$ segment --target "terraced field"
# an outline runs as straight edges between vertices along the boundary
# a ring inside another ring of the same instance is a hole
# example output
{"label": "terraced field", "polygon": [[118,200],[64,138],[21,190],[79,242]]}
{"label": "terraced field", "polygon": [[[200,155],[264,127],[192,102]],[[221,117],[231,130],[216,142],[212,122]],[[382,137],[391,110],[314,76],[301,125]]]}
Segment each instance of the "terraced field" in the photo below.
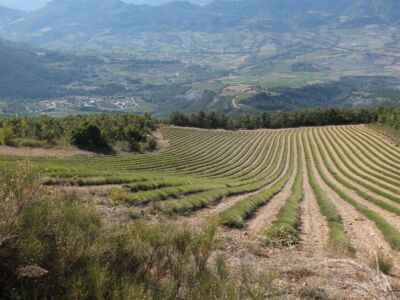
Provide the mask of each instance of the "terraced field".
{"label": "terraced field", "polygon": [[[221,250],[226,256],[251,255],[247,244],[255,244],[269,251],[267,256],[282,264],[296,264],[293,257],[288,257],[287,251],[299,258],[312,257],[324,260],[333,257],[348,257],[368,264],[379,252],[393,260],[392,280],[399,283],[400,252],[400,150],[383,136],[365,126],[355,126],[338,126],[276,130],[240,131],[226,131],[163,127],[161,132],[168,145],[157,153],[142,155],[78,157],[58,159],[33,157],[46,176],[45,185],[72,189],[86,195],[108,214],[117,219],[122,216],[142,217],[148,220],[170,217],[195,228],[212,219],[220,223],[221,236],[230,245]],[[349,281],[362,282],[360,278],[353,274]],[[2,161],[9,162],[11,157],[1,157]],[[256,255],[254,261],[265,259]],[[329,273],[332,269],[321,268]]]}

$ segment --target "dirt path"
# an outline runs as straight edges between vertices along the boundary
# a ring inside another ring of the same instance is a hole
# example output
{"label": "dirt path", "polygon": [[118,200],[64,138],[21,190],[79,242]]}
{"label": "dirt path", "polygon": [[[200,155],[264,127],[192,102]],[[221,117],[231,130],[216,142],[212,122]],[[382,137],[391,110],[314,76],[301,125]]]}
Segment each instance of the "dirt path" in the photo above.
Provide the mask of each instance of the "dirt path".
{"label": "dirt path", "polygon": [[0,155],[7,156],[33,157],[50,157],[61,158],[77,156],[94,156],[96,153],[80,150],[73,147],[48,148],[48,149],[43,148],[39,148],[19,147],[19,148],[7,146],[0,146]]}
{"label": "dirt path", "polygon": [[240,106],[240,104],[239,106],[236,102],[236,98],[235,98],[233,99],[232,100],[232,104],[233,108],[238,109],[242,108]]}
{"label": "dirt path", "polygon": [[[218,236],[221,242],[218,251],[218,255],[225,258],[227,262],[233,269],[237,270],[237,273],[240,277],[243,266],[248,267],[254,270],[273,273],[277,271],[277,276],[275,283],[284,290],[300,290],[314,292],[322,292],[322,296],[317,297],[312,299],[350,299],[358,300],[371,298],[360,286],[364,286],[371,290],[374,288],[369,281],[371,275],[364,272],[353,265],[353,263],[360,264],[360,262],[353,260],[343,261],[329,259],[330,254],[323,251],[317,252],[318,251],[310,252],[299,249],[280,249],[266,248],[251,240],[242,231],[219,228],[218,232]],[[288,296],[282,294],[278,299],[311,299],[311,298],[295,296],[296,295]],[[393,288],[396,288],[395,283],[392,279]]]}
{"label": "dirt path", "polygon": [[68,192],[75,192],[79,194],[85,194],[89,193],[102,192],[109,191],[110,189],[117,188],[122,186],[122,184],[105,184],[101,185],[97,185],[89,186],[90,185],[84,186],[58,186],[59,188]]}
{"label": "dirt path", "polygon": [[302,151],[303,177],[303,198],[300,204],[300,215],[301,229],[300,234],[301,246],[303,250],[314,253],[322,250],[326,247],[328,240],[328,236],[329,230],[326,219],[321,212],[318,203],[308,179],[308,171],[306,165],[306,160],[304,150],[302,144]]}

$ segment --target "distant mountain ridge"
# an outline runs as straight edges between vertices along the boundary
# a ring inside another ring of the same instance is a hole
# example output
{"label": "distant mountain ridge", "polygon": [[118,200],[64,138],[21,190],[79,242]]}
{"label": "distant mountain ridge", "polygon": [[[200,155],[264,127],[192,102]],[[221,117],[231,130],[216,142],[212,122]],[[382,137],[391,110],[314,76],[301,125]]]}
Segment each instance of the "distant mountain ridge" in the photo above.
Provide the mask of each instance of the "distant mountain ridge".
{"label": "distant mountain ridge", "polygon": [[[40,9],[47,5],[52,0],[0,0],[0,6],[2,6],[23,11],[32,11]],[[124,2],[134,4],[159,5],[175,1],[173,0],[124,0]],[[213,1],[211,0],[187,0],[195,4],[205,5]]]}
{"label": "distant mountain ridge", "polygon": [[255,29],[286,30],[293,28],[312,28],[316,30],[320,27],[327,26],[342,28],[363,26],[371,24],[394,25],[400,24],[400,1],[394,0],[338,0],[334,2],[326,0],[257,0],[225,1],[217,0],[205,6],[195,6],[184,1],[171,3],[160,6],[133,5],[117,0],[54,0],[41,9],[30,13],[25,13],[21,20],[21,13],[12,10],[0,9],[0,33],[5,37],[13,40],[33,43],[42,46],[53,46],[67,38],[71,39],[73,34],[79,31],[80,35],[91,34],[105,34],[114,32],[123,35],[131,35],[138,32],[153,31],[166,31],[187,30],[211,32],[250,26]]}
{"label": "distant mountain ridge", "polygon": [[[35,35],[47,35],[40,30],[51,31],[48,35],[59,35],[62,27],[68,27],[73,25],[85,27],[89,23],[89,30],[102,30],[106,27],[111,30],[136,31],[158,30],[162,28],[166,30],[182,29],[189,30],[193,29],[216,30],[224,29],[236,26],[244,26],[253,18],[261,27],[270,20],[286,26],[359,26],[367,24],[399,24],[400,16],[400,1],[394,0],[338,0],[334,1],[320,0],[271,0],[215,1],[203,7],[191,5],[183,1],[166,4],[161,7],[139,6],[125,3],[119,0],[54,0],[41,9],[24,15],[24,20],[17,24],[3,21],[3,34],[18,36],[22,34]],[[13,18],[13,12],[2,12],[0,16],[6,14]],[[99,18],[97,22],[92,18]]]}
{"label": "distant mountain ridge", "polygon": [[[133,4],[137,4],[156,5],[160,5],[168,3],[174,2],[174,0],[122,0],[125,2]],[[194,4],[201,5],[205,5],[210,3],[214,0],[186,0]]]}
{"label": "distant mountain ridge", "polygon": [[20,11],[12,9],[6,7],[0,6],[0,24],[8,24],[14,21],[23,15],[24,15],[24,13]]}

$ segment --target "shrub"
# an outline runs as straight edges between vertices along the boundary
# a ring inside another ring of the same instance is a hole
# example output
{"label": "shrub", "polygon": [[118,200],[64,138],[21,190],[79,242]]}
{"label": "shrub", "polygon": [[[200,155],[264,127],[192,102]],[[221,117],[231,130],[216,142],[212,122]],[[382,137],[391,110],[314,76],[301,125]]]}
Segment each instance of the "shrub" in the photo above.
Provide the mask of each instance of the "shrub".
{"label": "shrub", "polygon": [[140,152],[141,150],[141,144],[139,142],[132,140],[128,142],[129,144],[129,148],[128,148],[130,152]]}
{"label": "shrub", "polygon": [[291,247],[297,245],[299,242],[298,231],[288,226],[269,226],[263,234],[261,238],[261,242],[268,246],[278,247],[276,248]]}
{"label": "shrub", "polygon": [[118,141],[114,144],[114,148],[116,151],[127,152],[131,152],[131,146],[129,142],[125,141]]}
{"label": "shrub", "polygon": [[303,299],[318,300],[322,300],[329,299],[329,298],[325,290],[321,288],[305,287],[303,287],[297,292],[298,296],[302,298]]}
{"label": "shrub", "polygon": [[375,258],[375,263],[378,270],[385,274],[389,274],[393,267],[393,259],[386,255],[379,251]]}
{"label": "shrub", "polygon": [[0,128],[0,144],[4,145],[8,145],[10,146],[12,145],[12,141],[14,137],[14,134],[11,128],[5,127],[4,128]]}
{"label": "shrub", "polygon": [[44,147],[46,144],[46,142],[41,141],[33,139],[25,138],[16,138],[12,140],[13,145],[17,147],[26,147],[37,148]]}
{"label": "shrub", "polygon": [[[274,287],[273,283],[278,274],[273,270],[264,270],[260,272],[255,271],[252,267],[246,265],[242,265],[239,274],[241,282],[240,283],[240,295],[238,299],[249,299],[260,300],[272,298],[274,299],[275,293],[277,292]],[[279,294],[275,296],[283,296]]]}
{"label": "shrub", "polygon": [[38,172],[30,162],[23,161],[16,164],[12,164],[0,167],[0,246],[5,241],[12,237],[15,232],[15,228],[16,224],[26,208],[31,204],[36,194],[40,187],[40,177]]}
{"label": "shrub", "polygon": [[151,137],[148,138],[148,149],[149,151],[153,151],[157,149],[157,142],[155,138],[151,136]]}
{"label": "shrub", "polygon": [[127,192],[122,189],[116,188],[114,188],[110,190],[110,195],[113,202],[118,203],[125,201],[128,201],[128,196]]}
{"label": "shrub", "polygon": [[106,140],[103,136],[98,126],[88,123],[83,123],[81,126],[73,130],[71,134],[71,143],[82,149],[91,150],[106,149],[110,148]]}
{"label": "shrub", "polygon": [[149,224],[142,221],[115,225],[102,222],[98,213],[92,208],[83,204],[75,195],[63,194],[54,196],[43,196],[32,204],[24,213],[18,223],[15,239],[0,246],[0,299],[24,299],[28,298],[45,299],[226,299],[239,299],[241,294],[252,295],[265,295],[265,288],[273,284],[266,277],[246,272],[246,281],[233,275],[222,257],[212,259],[216,246],[216,226],[213,222],[198,231],[194,232],[174,223],[162,220],[159,224]]}
{"label": "shrub", "polygon": [[[60,295],[74,294],[77,290],[94,295],[98,292],[92,287],[100,285],[101,277],[101,271],[96,253],[97,249],[96,244],[100,237],[101,231],[101,223],[98,214],[91,209],[81,206],[76,196],[66,194],[57,199],[46,197],[35,203],[25,215],[20,224],[19,249],[20,264],[25,265],[34,263],[49,271],[51,275],[43,278],[37,288],[37,294]],[[68,292],[64,287],[69,287]],[[50,286],[52,290],[48,291]],[[97,275],[93,274],[97,271]]]}
{"label": "shrub", "polygon": [[145,140],[145,135],[137,128],[133,125],[128,125],[125,130],[125,134],[126,140],[140,142]]}

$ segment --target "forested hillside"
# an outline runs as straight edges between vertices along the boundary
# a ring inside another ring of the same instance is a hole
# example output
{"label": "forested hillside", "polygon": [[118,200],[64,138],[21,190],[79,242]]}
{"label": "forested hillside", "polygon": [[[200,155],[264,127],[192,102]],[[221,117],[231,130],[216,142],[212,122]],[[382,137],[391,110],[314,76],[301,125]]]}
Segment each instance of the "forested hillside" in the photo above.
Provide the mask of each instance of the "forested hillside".
{"label": "forested hillside", "polygon": [[67,59],[56,52],[51,52],[46,50],[30,48],[26,45],[11,43],[0,38],[0,97],[12,97],[31,98],[48,97],[51,95],[63,95],[66,91],[59,86],[69,83],[79,76],[78,72],[59,68],[51,65],[62,62]]}

